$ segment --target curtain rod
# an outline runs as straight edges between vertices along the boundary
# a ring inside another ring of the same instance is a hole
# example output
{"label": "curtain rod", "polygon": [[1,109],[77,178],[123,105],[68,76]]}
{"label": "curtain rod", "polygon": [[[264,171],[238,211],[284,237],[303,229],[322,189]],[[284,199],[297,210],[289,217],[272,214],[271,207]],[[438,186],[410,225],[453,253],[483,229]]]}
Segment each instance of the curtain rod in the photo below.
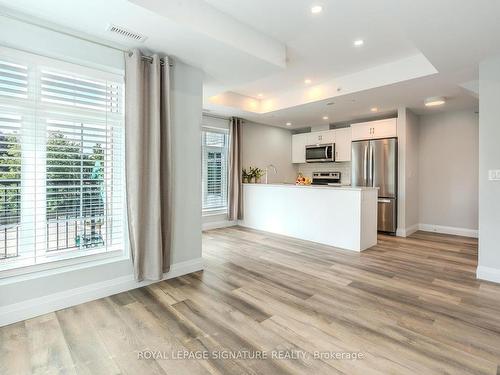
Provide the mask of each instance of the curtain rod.
{"label": "curtain rod", "polygon": [[[160,58],[160,65],[165,65],[165,62],[169,62],[168,63],[171,68],[173,66],[172,62],[168,61],[171,60],[167,57],[163,58]],[[146,61],[150,63],[154,62],[153,61],[153,57],[152,56],[148,56],[145,55],[141,56],[142,60]],[[128,51],[129,53],[131,52],[129,51]]]}
{"label": "curtain rod", "polygon": [[[21,22],[45,29],[54,32],[75,38],[87,42],[109,48],[115,50],[123,52],[130,53],[131,51],[127,49],[120,48],[107,43],[101,42],[87,38],[82,36],[76,35],[70,32],[61,30],[54,27],[52,27],[28,20],[23,17],[17,16],[4,11],[5,10],[0,10],[0,16],[3,16]],[[146,61],[152,62],[153,60],[151,56],[142,56],[142,59]],[[160,64],[164,66],[165,58],[160,58]],[[167,59],[169,66],[173,66],[173,64],[168,57]]]}

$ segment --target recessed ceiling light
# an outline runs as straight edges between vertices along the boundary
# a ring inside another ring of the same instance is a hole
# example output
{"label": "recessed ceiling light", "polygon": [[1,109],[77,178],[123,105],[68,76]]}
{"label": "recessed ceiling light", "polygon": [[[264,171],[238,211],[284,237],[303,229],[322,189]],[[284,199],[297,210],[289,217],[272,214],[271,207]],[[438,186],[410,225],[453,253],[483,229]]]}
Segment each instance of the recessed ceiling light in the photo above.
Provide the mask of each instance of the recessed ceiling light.
{"label": "recessed ceiling light", "polygon": [[373,107],[369,110],[371,110],[371,112],[378,112],[378,108],[377,107]]}
{"label": "recessed ceiling light", "polygon": [[293,124],[291,122],[287,122],[286,125],[286,126],[290,126]]}
{"label": "recessed ceiling light", "polygon": [[323,9],[322,7],[323,6],[317,5],[311,7],[311,12],[312,14],[316,14],[321,13]]}
{"label": "recessed ceiling light", "polygon": [[357,39],[359,40],[355,40],[353,44],[358,47],[363,45],[364,43],[365,42],[361,39]]}
{"label": "recessed ceiling light", "polygon": [[327,120],[330,118],[327,116],[323,116],[323,120]]}
{"label": "recessed ceiling light", "polygon": [[444,97],[432,97],[425,100],[425,106],[430,107],[439,106],[445,104],[445,102],[446,102]]}
{"label": "recessed ceiling light", "polygon": [[305,79],[304,82],[306,84],[311,84],[312,83],[311,79]]}
{"label": "recessed ceiling light", "polygon": [[258,93],[258,95],[257,95],[260,99],[261,97],[262,99],[263,95],[262,93]]}

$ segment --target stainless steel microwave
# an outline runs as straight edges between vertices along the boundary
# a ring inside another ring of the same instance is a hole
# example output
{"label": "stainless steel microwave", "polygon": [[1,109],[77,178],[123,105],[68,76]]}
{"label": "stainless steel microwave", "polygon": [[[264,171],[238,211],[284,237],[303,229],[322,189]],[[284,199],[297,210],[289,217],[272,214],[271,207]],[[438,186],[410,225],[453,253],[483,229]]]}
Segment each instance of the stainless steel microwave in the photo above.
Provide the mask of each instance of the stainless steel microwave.
{"label": "stainless steel microwave", "polygon": [[335,162],[335,145],[333,142],[332,144],[312,145],[306,146],[306,163],[331,162]]}

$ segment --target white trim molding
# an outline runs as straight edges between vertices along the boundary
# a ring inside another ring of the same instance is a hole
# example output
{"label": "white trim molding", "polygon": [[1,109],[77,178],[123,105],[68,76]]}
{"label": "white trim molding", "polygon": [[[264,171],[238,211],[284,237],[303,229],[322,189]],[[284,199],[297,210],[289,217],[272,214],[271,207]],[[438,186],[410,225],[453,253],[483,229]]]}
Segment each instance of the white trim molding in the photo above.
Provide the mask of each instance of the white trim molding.
{"label": "white trim molding", "polygon": [[204,231],[214,229],[229,227],[238,225],[238,221],[234,221],[224,220],[225,221],[221,221],[207,222],[202,224],[202,230]]}
{"label": "white trim molding", "polygon": [[500,283],[500,269],[482,266],[478,266],[477,268],[476,277],[479,279],[497,283]]}
{"label": "white trim molding", "polygon": [[419,230],[419,224],[416,224],[404,229],[397,229],[396,234],[396,236],[401,237],[407,237]]}
{"label": "white trim molding", "polygon": [[465,228],[445,226],[429,224],[424,224],[420,223],[419,226],[419,230],[423,231],[439,233],[446,234],[461,236],[476,238],[478,238],[478,230]]}
{"label": "white trim molding", "polygon": [[402,229],[398,228],[395,236],[402,237],[407,237],[419,230],[429,232],[454,235],[474,238],[478,238],[478,230],[465,228],[445,226],[430,224],[424,224],[420,223],[411,226],[407,228]]}
{"label": "white trim molding", "polygon": [[[0,307],[0,327],[48,313],[80,304],[155,283],[157,281],[148,281],[136,282],[133,275],[128,275],[98,283],[90,284],[82,287],[71,289],[9,305]],[[169,272],[164,274],[163,280],[169,279],[199,271],[204,269],[202,257],[174,264],[172,264]]]}

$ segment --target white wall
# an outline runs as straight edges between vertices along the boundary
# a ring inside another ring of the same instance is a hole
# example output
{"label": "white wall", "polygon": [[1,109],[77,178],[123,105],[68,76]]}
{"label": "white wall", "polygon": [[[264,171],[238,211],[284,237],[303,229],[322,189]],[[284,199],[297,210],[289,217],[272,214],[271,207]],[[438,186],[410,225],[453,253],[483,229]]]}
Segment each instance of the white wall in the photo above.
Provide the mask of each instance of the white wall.
{"label": "white wall", "polygon": [[455,228],[473,233],[478,229],[478,147],[479,125],[478,115],[472,110],[461,110],[420,116],[419,151],[419,222],[428,226],[442,226]]}
{"label": "white wall", "polygon": [[192,152],[198,149],[200,142],[200,125],[202,118],[202,91],[203,73],[198,69],[174,60],[172,80],[172,115],[173,151],[174,193],[173,197],[174,201],[173,214],[174,214],[172,263],[176,264],[201,257],[201,159],[201,152]]}
{"label": "white wall", "polygon": [[406,139],[406,113],[407,109],[403,107],[398,109],[397,127],[398,145],[398,183],[397,190],[398,188],[397,215],[397,235],[399,236],[406,237],[405,217],[405,161]]}
{"label": "white wall", "polygon": [[269,182],[294,182],[296,177],[297,172],[295,167],[291,162],[291,132],[286,129],[249,122],[245,121],[242,127],[241,135],[242,157],[242,167],[247,168],[250,166],[255,166],[264,169],[267,165],[272,164],[277,168],[277,175],[270,171],[269,176]]}
{"label": "white wall", "polygon": [[[173,226],[172,275],[195,271],[201,268],[201,156],[199,152],[192,152],[193,148],[199,146],[202,102],[202,71],[176,61],[172,75],[172,111],[171,116],[173,128],[173,175],[174,187],[173,198],[174,222]],[[0,279],[0,325],[81,302],[142,285],[134,282],[130,258],[97,262],[89,262],[84,266],[61,268],[54,271]],[[66,53],[65,58],[82,63],[83,58],[90,58],[87,65],[104,67],[117,71],[123,68],[123,56],[120,52],[97,46],[75,39],[28,25],[14,24],[1,21],[0,26],[0,44],[13,47],[17,46],[30,52],[37,52],[37,41],[48,51],[51,58],[58,53]],[[23,31],[22,38],[13,31],[12,26]]]}
{"label": "white wall", "polygon": [[398,141],[398,192],[397,215],[398,216],[397,235],[405,237],[418,230],[418,192],[417,188],[418,174],[418,118],[408,109],[403,107],[398,109],[397,131]]}
{"label": "white wall", "polygon": [[478,277],[484,279],[500,282],[500,181],[488,181],[488,170],[500,169],[500,148],[499,144],[500,134],[500,56],[481,62],[479,72],[480,79],[479,90],[480,111],[479,120],[479,258]]}
{"label": "white wall", "polygon": [[406,111],[406,141],[405,174],[405,188],[406,190],[405,195],[406,199],[405,210],[405,226],[410,232],[417,229],[419,222],[419,139],[419,119],[412,111]]}

